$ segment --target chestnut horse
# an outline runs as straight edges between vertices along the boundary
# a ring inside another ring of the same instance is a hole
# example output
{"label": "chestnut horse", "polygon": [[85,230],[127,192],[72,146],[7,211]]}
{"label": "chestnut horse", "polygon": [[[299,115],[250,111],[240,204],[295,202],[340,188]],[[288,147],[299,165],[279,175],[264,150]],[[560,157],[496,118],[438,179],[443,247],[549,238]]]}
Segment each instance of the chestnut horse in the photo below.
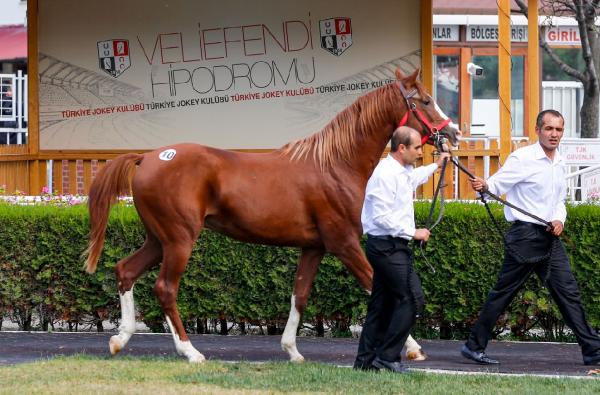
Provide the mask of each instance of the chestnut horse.
{"label": "chestnut horse", "polygon": [[[360,97],[320,131],[268,153],[245,153],[222,150],[194,144],[176,144],[143,154],[125,154],[114,159],[99,172],[90,188],[89,203],[91,229],[85,270],[94,273],[103,246],[109,212],[118,197],[132,192],[134,204],[146,230],[146,240],[139,250],[118,262],[115,269],[121,305],[122,317],[119,333],[109,340],[111,354],[117,354],[132,336],[135,326],[133,285],[142,273],[160,264],[160,272],[154,288],[173,336],[177,352],[192,362],[204,362],[204,356],[193,347],[185,331],[176,306],[179,284],[196,240],[204,227],[245,242],[299,247],[301,251],[291,301],[290,315],[281,340],[282,347],[293,361],[304,360],[296,346],[296,332],[322,258],[327,251],[336,256],[368,291],[372,285],[372,270],[359,243],[362,232],[360,217],[366,184],[400,120],[419,131],[425,138],[437,130],[431,125],[441,125],[440,131],[454,146],[460,133],[443,114],[418,80],[418,70],[407,76],[396,70],[396,81]],[[419,352],[421,347],[410,337],[409,351]]]}

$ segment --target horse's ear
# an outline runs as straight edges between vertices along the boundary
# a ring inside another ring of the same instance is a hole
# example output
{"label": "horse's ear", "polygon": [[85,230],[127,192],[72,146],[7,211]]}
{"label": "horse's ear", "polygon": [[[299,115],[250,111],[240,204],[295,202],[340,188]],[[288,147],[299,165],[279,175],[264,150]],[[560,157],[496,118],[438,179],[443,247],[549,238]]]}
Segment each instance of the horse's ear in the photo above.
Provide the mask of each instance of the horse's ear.
{"label": "horse's ear", "polygon": [[406,78],[411,83],[416,83],[416,81],[420,79],[420,72],[421,72],[420,68],[418,68]]}
{"label": "horse's ear", "polygon": [[397,68],[395,72],[396,78],[399,80],[403,81],[408,85],[415,85],[417,80],[420,76],[420,69],[418,68],[411,73],[410,75],[405,75],[400,68]]}

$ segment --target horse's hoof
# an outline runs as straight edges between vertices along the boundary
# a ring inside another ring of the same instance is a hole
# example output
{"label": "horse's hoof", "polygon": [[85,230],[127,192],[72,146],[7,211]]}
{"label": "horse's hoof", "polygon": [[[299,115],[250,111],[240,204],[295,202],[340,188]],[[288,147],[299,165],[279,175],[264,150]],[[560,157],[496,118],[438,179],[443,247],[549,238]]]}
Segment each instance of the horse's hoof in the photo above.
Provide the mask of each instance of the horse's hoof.
{"label": "horse's hoof", "polygon": [[110,337],[109,346],[110,352],[113,356],[117,354],[121,351],[122,347],[121,342],[118,336],[117,335]]}
{"label": "horse's hoof", "polygon": [[199,353],[197,354],[192,356],[188,358],[188,362],[191,363],[196,364],[200,364],[204,363],[206,359],[205,358],[203,354]]}
{"label": "horse's hoof", "polygon": [[415,361],[423,361],[427,359],[427,355],[421,350],[423,349],[420,349],[416,351],[407,351],[406,355],[408,360]]}
{"label": "horse's hoof", "polygon": [[303,363],[305,360],[303,356],[299,354],[298,355],[292,356],[290,358],[290,362],[295,363]]}

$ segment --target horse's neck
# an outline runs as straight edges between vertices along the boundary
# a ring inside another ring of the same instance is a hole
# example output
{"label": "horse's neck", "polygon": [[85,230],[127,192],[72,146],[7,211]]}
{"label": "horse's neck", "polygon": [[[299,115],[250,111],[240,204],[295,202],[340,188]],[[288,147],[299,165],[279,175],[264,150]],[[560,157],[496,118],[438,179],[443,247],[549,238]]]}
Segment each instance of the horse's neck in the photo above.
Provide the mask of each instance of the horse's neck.
{"label": "horse's neck", "polygon": [[361,134],[361,138],[357,140],[357,153],[351,165],[357,176],[363,180],[365,184],[376,166],[379,162],[391,135],[392,130],[395,127],[393,122],[389,122],[378,125],[370,125],[369,130],[365,131]]}

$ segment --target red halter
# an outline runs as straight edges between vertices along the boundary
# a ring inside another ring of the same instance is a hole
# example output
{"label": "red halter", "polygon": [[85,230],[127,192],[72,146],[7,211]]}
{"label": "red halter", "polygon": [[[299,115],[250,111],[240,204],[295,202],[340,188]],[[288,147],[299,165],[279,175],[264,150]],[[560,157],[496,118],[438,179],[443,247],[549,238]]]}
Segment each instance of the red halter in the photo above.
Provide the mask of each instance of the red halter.
{"label": "red halter", "polygon": [[401,81],[396,81],[396,85],[397,84],[406,102],[408,110],[404,115],[397,126],[405,126],[408,120],[409,113],[413,112],[419,121],[426,127],[428,134],[422,137],[422,144],[425,144],[440,131],[450,123],[453,121],[449,118],[446,119],[439,124],[434,126],[431,123],[416,106],[414,103],[410,103],[409,99],[413,97],[417,92],[416,89],[410,92],[406,92],[406,90]]}

